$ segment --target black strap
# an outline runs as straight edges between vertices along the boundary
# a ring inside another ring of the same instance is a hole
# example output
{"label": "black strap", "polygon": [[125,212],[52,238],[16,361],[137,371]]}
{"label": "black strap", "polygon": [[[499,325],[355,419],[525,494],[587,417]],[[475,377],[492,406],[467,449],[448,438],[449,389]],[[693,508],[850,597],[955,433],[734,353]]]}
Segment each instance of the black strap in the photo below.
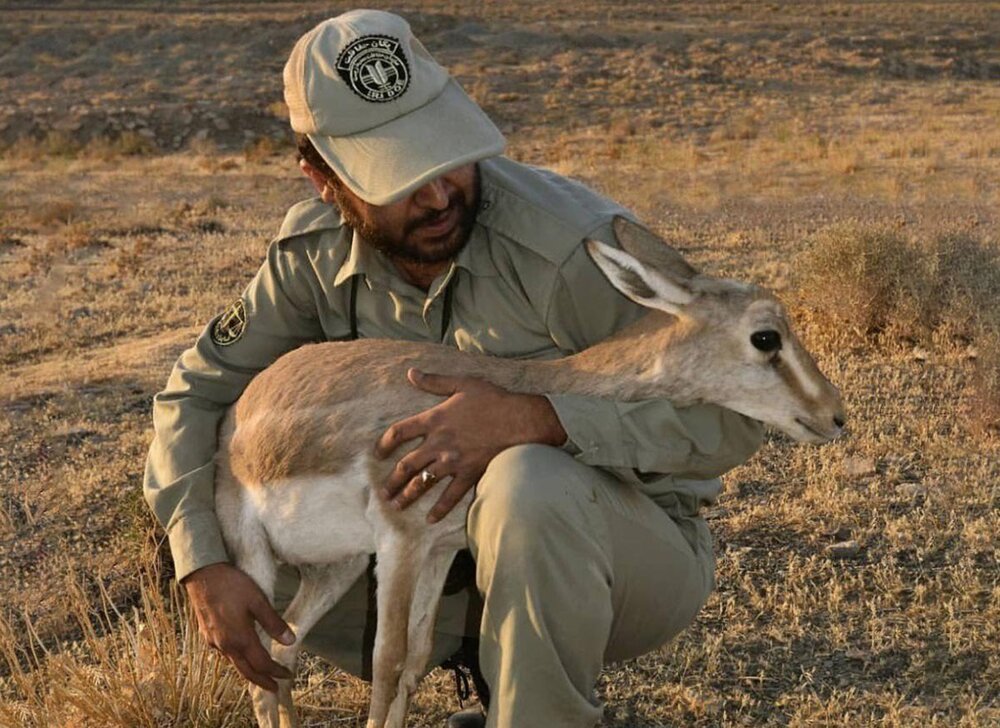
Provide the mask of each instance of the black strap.
{"label": "black strap", "polygon": [[491,697],[489,687],[481,671],[478,657],[479,641],[477,637],[465,635],[458,652],[440,664],[440,668],[453,671],[455,686],[460,708],[464,708],[465,701],[471,697],[470,680],[484,710],[488,710]]}
{"label": "black strap", "polygon": [[448,282],[445,289],[443,301],[442,323],[440,337],[441,342],[444,343],[450,323],[452,306],[453,284],[456,276],[453,272],[452,278]]}
{"label": "black strap", "polygon": [[351,277],[351,284],[349,310],[350,332],[350,340],[358,340],[357,300],[358,284],[358,274]]}
{"label": "black strap", "polygon": [[[358,328],[357,305],[358,284],[359,276],[354,274],[351,279],[351,284],[349,306],[350,340],[355,340],[359,338]],[[454,273],[444,291],[443,303],[442,322],[440,334],[440,341],[444,343],[450,324],[452,308]]]}

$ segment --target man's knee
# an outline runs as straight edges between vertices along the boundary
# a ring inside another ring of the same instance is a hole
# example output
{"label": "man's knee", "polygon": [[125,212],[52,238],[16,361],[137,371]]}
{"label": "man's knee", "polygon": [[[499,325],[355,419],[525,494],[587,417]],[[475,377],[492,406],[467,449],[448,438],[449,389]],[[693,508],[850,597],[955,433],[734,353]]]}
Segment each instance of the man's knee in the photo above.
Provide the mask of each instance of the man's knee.
{"label": "man's knee", "polygon": [[469,514],[469,539],[474,542],[497,528],[523,530],[529,534],[551,525],[556,521],[577,520],[581,501],[594,503],[593,487],[582,480],[580,469],[586,467],[577,462],[567,452],[549,446],[531,444],[512,447],[503,451],[492,460],[478,484],[476,496]]}

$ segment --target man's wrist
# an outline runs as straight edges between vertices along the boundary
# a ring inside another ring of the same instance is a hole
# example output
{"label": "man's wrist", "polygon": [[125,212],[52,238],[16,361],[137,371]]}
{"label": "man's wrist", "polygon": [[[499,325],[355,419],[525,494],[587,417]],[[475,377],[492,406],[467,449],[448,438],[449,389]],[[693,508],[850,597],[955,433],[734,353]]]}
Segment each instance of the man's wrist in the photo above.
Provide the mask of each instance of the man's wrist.
{"label": "man's wrist", "polygon": [[527,395],[532,400],[532,410],[536,415],[533,419],[538,427],[538,434],[534,442],[560,448],[564,446],[568,438],[567,434],[549,400],[541,395]]}
{"label": "man's wrist", "polygon": [[210,579],[221,570],[219,567],[232,567],[231,563],[225,561],[204,565],[190,572],[179,580],[182,586],[188,587],[189,584]]}

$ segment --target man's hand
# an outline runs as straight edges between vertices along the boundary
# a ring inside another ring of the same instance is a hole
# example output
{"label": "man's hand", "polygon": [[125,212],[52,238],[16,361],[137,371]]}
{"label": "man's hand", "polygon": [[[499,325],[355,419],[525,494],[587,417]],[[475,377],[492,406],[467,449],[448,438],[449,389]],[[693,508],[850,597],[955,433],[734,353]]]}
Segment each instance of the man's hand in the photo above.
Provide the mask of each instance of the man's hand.
{"label": "man's hand", "polygon": [[283,644],[290,645],[295,641],[294,634],[270,604],[255,582],[243,572],[230,564],[218,563],[196,570],[182,580],[195,611],[200,633],[207,643],[227,657],[246,679],[266,690],[276,691],[278,687],[273,678],[288,679],[293,676],[286,668],[273,660],[263,646],[255,628],[255,622],[259,622],[266,632]]}
{"label": "man's hand", "polygon": [[428,374],[411,368],[407,373],[409,382],[423,391],[447,397],[445,401],[427,410],[393,424],[385,431],[376,444],[376,454],[384,459],[403,442],[420,437],[425,438],[418,447],[401,458],[392,472],[384,488],[384,496],[400,509],[407,507],[430,486],[423,483],[420,475],[426,468],[438,481],[450,476],[452,480],[427,516],[431,524],[444,517],[479,480],[490,461],[504,449],[519,444],[536,443],[560,446],[566,441],[566,434],[548,400],[543,396],[512,393],[481,379]]}

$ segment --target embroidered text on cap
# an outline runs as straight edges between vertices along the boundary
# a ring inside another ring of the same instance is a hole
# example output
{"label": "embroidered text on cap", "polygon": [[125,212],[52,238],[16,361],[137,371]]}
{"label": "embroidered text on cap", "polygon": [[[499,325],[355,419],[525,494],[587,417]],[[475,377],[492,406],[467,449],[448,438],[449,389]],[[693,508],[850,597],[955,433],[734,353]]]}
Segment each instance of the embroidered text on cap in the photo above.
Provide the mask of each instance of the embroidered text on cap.
{"label": "embroidered text on cap", "polygon": [[383,35],[367,35],[358,38],[349,44],[338,56],[336,67],[341,76],[356,94],[368,101],[378,103],[391,101],[402,95],[409,86],[410,78],[408,63],[400,47],[401,43],[398,39]]}

